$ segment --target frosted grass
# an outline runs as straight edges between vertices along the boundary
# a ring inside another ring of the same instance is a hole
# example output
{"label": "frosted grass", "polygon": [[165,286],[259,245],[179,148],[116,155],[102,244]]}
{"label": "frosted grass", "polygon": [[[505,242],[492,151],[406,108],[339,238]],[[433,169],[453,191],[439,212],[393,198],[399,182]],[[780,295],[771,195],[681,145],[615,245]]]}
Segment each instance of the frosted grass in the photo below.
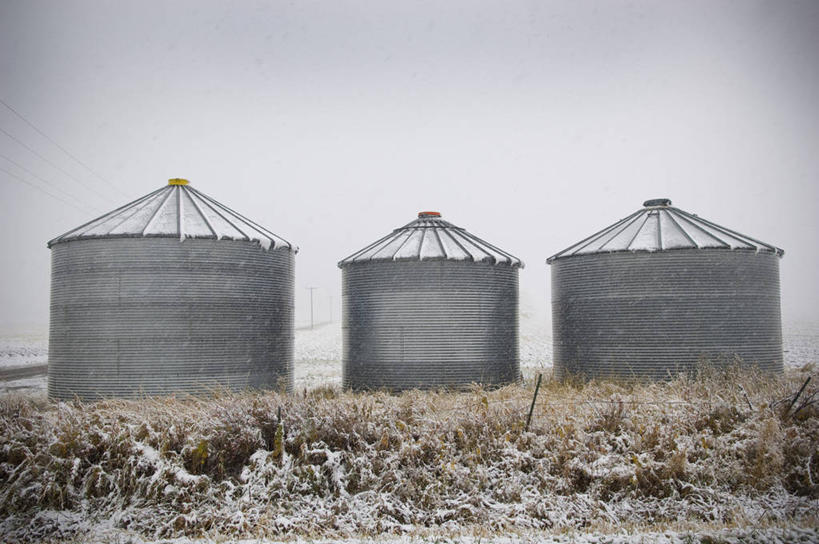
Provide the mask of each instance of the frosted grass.
{"label": "frosted grass", "polygon": [[497,537],[510,534],[567,535],[639,533],[751,527],[792,530],[819,526],[819,413],[815,404],[786,416],[787,399],[814,370],[807,367],[776,379],[747,372],[713,373],[656,384],[544,382],[530,431],[522,428],[532,389],[515,386],[493,391],[350,394],[329,386],[294,395],[217,393],[209,398],[171,398],[100,402],[95,404],[47,403],[20,397],[5,397],[0,404],[0,532],[8,542],[50,539],[74,541],[97,531],[124,531],[147,541],[166,538],[357,539],[391,535],[394,541],[427,538]]}

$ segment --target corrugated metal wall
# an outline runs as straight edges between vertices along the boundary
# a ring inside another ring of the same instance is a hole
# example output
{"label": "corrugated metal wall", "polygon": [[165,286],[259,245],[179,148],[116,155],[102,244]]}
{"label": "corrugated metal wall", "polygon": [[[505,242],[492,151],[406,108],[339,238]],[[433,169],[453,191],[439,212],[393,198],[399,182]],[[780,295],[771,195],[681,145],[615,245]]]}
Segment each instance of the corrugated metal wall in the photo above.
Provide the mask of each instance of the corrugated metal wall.
{"label": "corrugated metal wall", "polygon": [[385,388],[395,390],[447,387],[461,388],[473,383],[496,385],[514,382],[519,379],[518,268],[505,265],[441,260],[437,261],[375,262],[348,265],[342,269],[343,323],[343,386],[356,390]]}
{"label": "corrugated metal wall", "polygon": [[52,248],[52,269],[48,393],[50,398],[92,400],[104,397],[131,397],[179,392],[200,393],[213,388],[293,387],[293,294],[294,254],[288,249],[265,251],[256,242],[160,238],[111,238],[57,243]]}
{"label": "corrugated metal wall", "polygon": [[729,363],[737,355],[748,365],[755,365],[772,372],[783,372],[780,302],[779,258],[775,253],[744,250],[688,249],[657,252],[624,252],[574,256],[556,259],[552,263],[552,286],[554,365],[558,377],[572,371],[590,378],[613,377],[651,379],[663,379],[674,373],[694,370],[699,361],[706,359],[717,364]]}

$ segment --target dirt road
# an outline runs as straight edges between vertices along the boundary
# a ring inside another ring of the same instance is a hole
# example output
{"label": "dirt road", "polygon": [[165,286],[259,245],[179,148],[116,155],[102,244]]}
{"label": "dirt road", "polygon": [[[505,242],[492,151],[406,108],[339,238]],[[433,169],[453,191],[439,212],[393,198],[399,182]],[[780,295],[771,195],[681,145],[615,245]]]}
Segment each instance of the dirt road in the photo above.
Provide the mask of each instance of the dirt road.
{"label": "dirt road", "polygon": [[48,364],[37,365],[20,367],[16,367],[4,369],[0,369],[0,381],[7,381],[33,377],[47,374]]}

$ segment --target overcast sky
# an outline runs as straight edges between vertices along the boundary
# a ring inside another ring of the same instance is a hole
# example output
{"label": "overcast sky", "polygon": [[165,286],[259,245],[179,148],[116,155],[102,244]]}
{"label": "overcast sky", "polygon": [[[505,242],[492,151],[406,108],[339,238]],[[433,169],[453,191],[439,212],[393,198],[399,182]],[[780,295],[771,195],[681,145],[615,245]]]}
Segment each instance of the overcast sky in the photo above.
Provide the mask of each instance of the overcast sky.
{"label": "overcast sky", "polygon": [[819,2],[809,1],[454,2],[299,2],[101,2],[0,0],[0,98],[99,175],[91,173],[0,104],[0,197],[0,324],[48,323],[49,271],[47,240],[182,176],[193,186],[299,245],[296,276],[298,321],[306,319],[307,286],[318,286],[317,300],[338,302],[341,281],[337,261],[429,209],[525,260],[520,283],[526,309],[546,316],[548,309],[548,256],[638,209],[646,198],[669,197],[676,206],[785,249],[781,264],[784,319],[819,321],[819,187]]}

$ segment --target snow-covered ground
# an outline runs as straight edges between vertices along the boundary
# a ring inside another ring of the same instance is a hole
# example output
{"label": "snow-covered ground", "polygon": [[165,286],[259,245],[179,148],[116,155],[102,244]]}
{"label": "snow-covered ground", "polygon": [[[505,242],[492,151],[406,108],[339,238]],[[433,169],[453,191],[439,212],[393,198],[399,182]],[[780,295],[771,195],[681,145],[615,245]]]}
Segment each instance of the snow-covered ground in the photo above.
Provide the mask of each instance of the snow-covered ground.
{"label": "snow-covered ground", "polygon": [[524,314],[520,321],[520,346],[521,368],[525,378],[550,369],[552,365],[552,345],[551,324],[544,319]]}
{"label": "snow-covered ground", "polygon": [[[295,386],[297,390],[308,389],[323,385],[341,385],[342,334],[340,321],[319,326],[312,330],[308,329],[300,329],[295,331]],[[521,334],[520,347],[522,371],[527,378],[534,374],[551,368],[552,352],[551,327],[547,321],[524,316],[521,320]]]}
{"label": "snow-covered ground", "polygon": [[819,364],[819,322],[803,321],[791,321],[783,323],[783,340],[784,358],[786,365],[797,367],[807,364]]}
{"label": "snow-covered ground", "polygon": [[[311,389],[323,385],[341,385],[341,349],[342,339],[340,322],[318,325],[313,329],[297,329],[295,333],[295,390]],[[21,379],[2,377],[2,371],[18,368],[47,364],[48,352],[47,328],[43,326],[12,330],[0,330],[0,394],[18,392],[40,394],[46,390],[46,375]],[[529,378],[535,374],[550,369],[552,364],[552,349],[551,324],[544,318],[524,314],[521,318],[520,344],[521,364],[524,377]],[[819,323],[805,322],[785,322],[784,327],[784,355],[786,365],[800,367],[809,363],[819,363]]]}
{"label": "snow-covered ground", "polygon": [[310,389],[322,385],[341,385],[341,379],[342,338],[340,321],[317,326],[313,329],[296,329],[295,334],[295,356],[294,375],[295,389],[299,391],[305,388]]}
{"label": "snow-covered ground", "polygon": [[0,370],[28,366],[33,366],[47,364],[48,350],[48,333],[46,327],[26,327],[18,330],[0,330]]}
{"label": "snow-covered ground", "polygon": [[35,376],[21,375],[19,371],[47,365],[48,355],[48,332],[46,326],[26,326],[0,329],[0,395],[11,393],[22,393],[40,395],[44,395],[46,388],[46,377],[44,372]]}
{"label": "snow-covered ground", "polygon": [[6,381],[0,381],[0,395],[16,393],[21,393],[35,395],[46,395],[47,379],[46,375],[37,375],[39,376],[19,379],[14,379]]}

